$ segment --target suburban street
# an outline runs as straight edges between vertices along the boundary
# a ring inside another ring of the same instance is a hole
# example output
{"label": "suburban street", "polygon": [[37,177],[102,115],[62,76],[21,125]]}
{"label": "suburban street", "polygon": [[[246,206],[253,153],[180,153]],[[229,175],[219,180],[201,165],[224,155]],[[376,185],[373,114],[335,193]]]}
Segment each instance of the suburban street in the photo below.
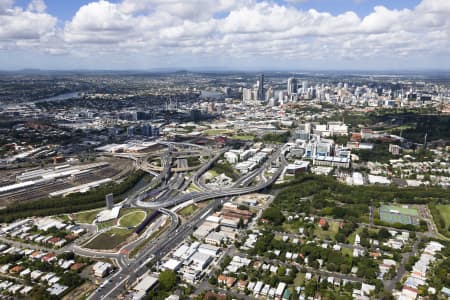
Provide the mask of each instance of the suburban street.
{"label": "suburban street", "polygon": [[[204,164],[187,180],[205,190],[201,192],[195,192],[173,197],[171,191],[179,192],[181,186],[187,187],[180,178],[185,177],[181,172],[170,175],[172,157],[170,149],[177,144],[169,143],[169,150],[162,153],[161,160],[163,168],[160,174],[152,179],[148,187],[144,187],[134,195],[128,197],[127,202],[133,206],[148,209],[157,209],[170,217],[171,225],[169,229],[155,240],[150,242],[139,251],[137,258],[131,259],[120,252],[108,254],[81,248],[74,248],[74,252],[81,255],[110,258],[115,260],[120,268],[110,277],[104,285],[88,297],[92,300],[114,298],[121,294],[126,286],[132,283],[147,271],[146,262],[150,261],[157,261],[164,256],[193,232],[194,228],[199,224],[220,205],[223,199],[237,195],[241,195],[258,191],[270,186],[277,179],[286,163],[282,154],[284,153],[282,148],[277,149],[262,166],[237,180],[234,187],[217,191],[211,190],[199,183],[199,177],[208,170],[217,159],[224,153],[226,149],[220,151]],[[194,203],[208,200],[214,200],[211,204],[198,211],[187,222],[180,224],[178,216],[173,212],[165,208],[189,201]],[[281,158],[281,162],[276,173],[272,177],[253,186],[248,185],[256,177],[261,175],[274,162]],[[151,201],[147,203],[146,198],[152,188],[162,183],[161,192]],[[137,159],[137,166],[148,172],[150,168],[145,157]],[[128,252],[142,242],[143,238],[140,238],[123,247]],[[184,144],[184,146],[191,146],[191,144]]]}

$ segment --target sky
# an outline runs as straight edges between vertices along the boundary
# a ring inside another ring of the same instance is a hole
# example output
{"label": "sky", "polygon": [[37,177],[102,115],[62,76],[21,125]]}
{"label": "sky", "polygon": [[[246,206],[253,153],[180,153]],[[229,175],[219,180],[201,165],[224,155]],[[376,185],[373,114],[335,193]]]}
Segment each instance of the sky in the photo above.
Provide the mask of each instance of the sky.
{"label": "sky", "polygon": [[0,70],[34,69],[59,70],[85,69],[94,70],[149,70],[165,68],[175,69],[244,70],[450,70],[450,0],[108,0],[0,0]]}

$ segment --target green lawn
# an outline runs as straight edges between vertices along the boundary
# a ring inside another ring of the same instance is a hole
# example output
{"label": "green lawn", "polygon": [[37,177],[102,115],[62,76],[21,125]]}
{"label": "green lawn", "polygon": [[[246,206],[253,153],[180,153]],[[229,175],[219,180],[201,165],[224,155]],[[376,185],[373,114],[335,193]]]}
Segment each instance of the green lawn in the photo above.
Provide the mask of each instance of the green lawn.
{"label": "green lawn", "polygon": [[304,285],[305,275],[304,273],[299,272],[294,280],[294,285],[295,287],[299,286],[303,286]]}
{"label": "green lawn", "polygon": [[72,215],[72,218],[75,222],[80,223],[87,223],[91,224],[95,219],[97,215],[102,209],[95,209],[97,210],[93,210],[77,213]]}
{"label": "green lawn", "polygon": [[207,173],[213,177],[215,177],[219,175],[218,172],[212,169],[209,169]]}
{"label": "green lawn", "polygon": [[135,227],[137,226],[145,219],[146,215],[145,211],[139,210],[141,211],[138,211],[130,212],[119,219],[119,225],[122,227]]}
{"label": "green lawn", "polygon": [[[93,210],[81,212],[74,214],[70,215],[75,222],[80,223],[87,223],[91,224],[95,219],[98,213],[105,208],[104,208]],[[119,212],[119,217],[121,217],[131,212],[138,211],[142,211],[141,209],[137,208],[127,208],[125,209],[121,209],[120,214]],[[105,222],[109,224],[111,222]]]}
{"label": "green lawn", "polygon": [[339,225],[338,222],[330,221],[328,230],[324,230],[318,226],[316,228],[314,231],[314,234],[319,238],[323,240],[335,240],[335,237],[339,229]]}
{"label": "green lawn", "polygon": [[448,205],[436,205],[436,207],[443,219],[447,228],[449,228],[450,226],[450,204],[446,204]]}
{"label": "green lawn", "polygon": [[390,132],[405,130],[414,130],[415,128],[415,126],[411,124],[406,124],[404,125],[392,128],[390,128],[385,131]]}
{"label": "green lawn", "polygon": [[355,240],[356,234],[361,234],[361,233],[363,229],[362,227],[358,227],[355,231],[350,234],[347,239],[348,239],[348,243],[353,245]]}
{"label": "green lawn", "polygon": [[209,135],[224,135],[231,134],[235,131],[227,129],[226,129],[209,129],[204,131],[204,134]]}
{"label": "green lawn", "polygon": [[141,208],[123,208],[125,209],[121,209],[118,218],[119,216],[119,218],[128,214],[132,212],[143,211]]}
{"label": "green lawn", "polygon": [[278,234],[276,234],[274,238],[274,239],[278,241],[282,241],[283,236]]}
{"label": "green lawn", "polygon": [[97,223],[96,225],[98,230],[99,230],[111,227],[115,225],[116,225],[116,220],[111,220],[109,221],[104,222],[100,223]]}
{"label": "green lawn", "polygon": [[107,250],[115,248],[126,240],[132,235],[133,231],[134,230],[119,228],[112,228],[106,232],[102,233],[93,240],[86,245],[87,248],[94,249]]}
{"label": "green lawn", "polygon": [[301,221],[297,220],[293,222],[286,222],[282,224],[283,231],[286,232],[296,234],[300,233],[299,232],[299,227],[302,227]]}
{"label": "green lawn", "polygon": [[197,205],[193,204],[190,205],[184,208],[179,211],[178,210],[178,215],[179,214],[184,217],[187,217],[193,214],[198,209]]}
{"label": "green lawn", "polygon": [[62,214],[64,215],[60,215],[56,216],[57,218],[58,219],[65,222],[70,222],[71,220],[67,214]]}
{"label": "green lawn", "polygon": [[190,184],[187,190],[190,192],[196,192],[200,191],[200,189],[194,185],[192,184]]}
{"label": "green lawn", "polygon": [[[363,227],[358,227],[355,231],[350,234],[347,239],[348,244],[352,244],[353,245],[355,240],[356,234],[362,235],[361,234],[363,230]],[[378,234],[379,229],[375,229],[371,228],[373,229],[369,229],[369,233],[374,234]]]}
{"label": "green lawn", "polygon": [[353,256],[353,252],[352,249],[342,247],[341,250],[342,254],[346,256],[352,257]]}
{"label": "green lawn", "polygon": [[255,136],[251,135],[236,135],[231,137],[233,139],[245,141],[253,141],[255,138]]}

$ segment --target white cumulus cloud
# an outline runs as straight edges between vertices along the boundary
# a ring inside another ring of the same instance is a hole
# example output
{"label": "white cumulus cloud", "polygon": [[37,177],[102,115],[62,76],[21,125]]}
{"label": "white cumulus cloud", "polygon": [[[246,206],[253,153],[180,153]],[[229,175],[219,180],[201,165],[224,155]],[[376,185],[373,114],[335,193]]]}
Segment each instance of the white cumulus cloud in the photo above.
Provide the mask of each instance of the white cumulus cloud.
{"label": "white cumulus cloud", "polygon": [[0,0],[0,47],[13,43],[18,47],[32,47],[47,53],[58,55],[69,53],[87,57],[105,53],[125,60],[129,57],[164,57],[166,61],[175,62],[177,57],[188,58],[193,62],[204,61],[208,62],[226,60],[240,62],[244,60],[264,63],[269,60],[335,62],[359,61],[362,57],[380,61],[412,57],[450,57],[450,1],[434,0],[423,0],[416,7],[408,9],[392,9],[376,5],[368,16],[358,16],[355,12],[349,11],[338,15],[312,9],[306,11],[293,6],[299,0],[287,0],[282,4],[269,0],[125,0],[115,3],[104,0],[94,1],[80,7],[72,19],[57,27],[57,19],[46,13],[44,0],[32,0],[26,10],[13,6],[12,0]]}
{"label": "white cumulus cloud", "polygon": [[32,0],[29,4],[27,9],[30,11],[34,11],[40,13],[41,13],[45,12],[46,8],[46,5],[44,1],[42,0]]}

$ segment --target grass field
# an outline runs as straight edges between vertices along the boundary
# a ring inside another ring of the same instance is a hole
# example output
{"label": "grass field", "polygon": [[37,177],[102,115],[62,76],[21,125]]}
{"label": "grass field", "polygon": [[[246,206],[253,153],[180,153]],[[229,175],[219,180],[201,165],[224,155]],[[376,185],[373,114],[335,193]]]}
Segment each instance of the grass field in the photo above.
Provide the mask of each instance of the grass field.
{"label": "grass field", "polygon": [[196,211],[198,210],[198,209],[197,205],[193,204],[190,205],[180,210],[178,213],[179,214],[184,217],[187,217],[191,215]]}
{"label": "grass field", "polygon": [[119,225],[122,227],[133,227],[137,226],[145,219],[146,215],[145,211],[141,211],[143,210],[139,211],[130,212],[127,214],[126,214],[119,219]]}
{"label": "grass field", "polygon": [[77,213],[72,215],[72,219],[76,222],[81,223],[87,223],[91,224],[95,219],[97,215],[102,209],[95,209],[97,210],[93,210]]}
{"label": "grass field", "polygon": [[119,216],[119,218],[124,216],[132,212],[143,211],[141,208],[123,208],[125,209],[121,209],[118,218]]}
{"label": "grass field", "polygon": [[86,247],[92,249],[107,250],[115,248],[126,240],[132,235],[133,231],[134,230],[119,228],[112,228],[106,232],[102,233],[93,240],[86,245]]}
{"label": "grass field", "polygon": [[[91,224],[95,219],[97,215],[100,211],[104,209],[105,208],[101,208],[101,209],[86,211],[70,215],[75,222],[80,223],[87,223]],[[141,209],[137,208],[127,208],[125,209],[121,209],[120,214],[119,212],[119,217],[121,217],[131,212],[136,211],[142,211]]]}
{"label": "grass field", "polygon": [[296,234],[300,233],[299,232],[299,228],[301,225],[301,223],[298,219],[297,221],[291,222],[284,222],[282,225],[283,231],[286,232]]}
{"label": "grass field", "polygon": [[111,220],[109,221],[104,222],[100,223],[97,223],[96,225],[98,230],[104,229],[110,227],[114,226],[116,224],[116,220]]}
{"label": "grass field", "polygon": [[436,225],[438,232],[439,230],[440,237],[449,240],[450,236],[450,204],[442,205],[444,204],[433,205],[435,204],[430,204],[429,207],[433,220]]}
{"label": "grass field", "polygon": [[233,139],[245,141],[253,141],[255,138],[255,136],[251,135],[236,135],[231,137]]}
{"label": "grass field", "polygon": [[450,204],[446,204],[448,205],[436,205],[436,207],[438,210],[440,214],[445,222],[446,227],[449,228],[450,226]]}
{"label": "grass field", "polygon": [[231,134],[235,131],[227,129],[226,129],[209,129],[204,131],[204,133],[207,135],[226,135]]}
{"label": "grass field", "polygon": [[342,248],[341,251],[343,255],[351,257],[353,256],[353,251],[351,249],[347,248]]}
{"label": "grass field", "polygon": [[318,226],[314,231],[314,234],[319,238],[323,240],[334,240],[339,228],[339,226],[338,222],[330,221],[328,230],[324,230]]}
{"label": "grass field", "polygon": [[305,274],[300,272],[298,274],[297,272],[296,278],[294,280],[294,286],[303,286],[305,279]]}

